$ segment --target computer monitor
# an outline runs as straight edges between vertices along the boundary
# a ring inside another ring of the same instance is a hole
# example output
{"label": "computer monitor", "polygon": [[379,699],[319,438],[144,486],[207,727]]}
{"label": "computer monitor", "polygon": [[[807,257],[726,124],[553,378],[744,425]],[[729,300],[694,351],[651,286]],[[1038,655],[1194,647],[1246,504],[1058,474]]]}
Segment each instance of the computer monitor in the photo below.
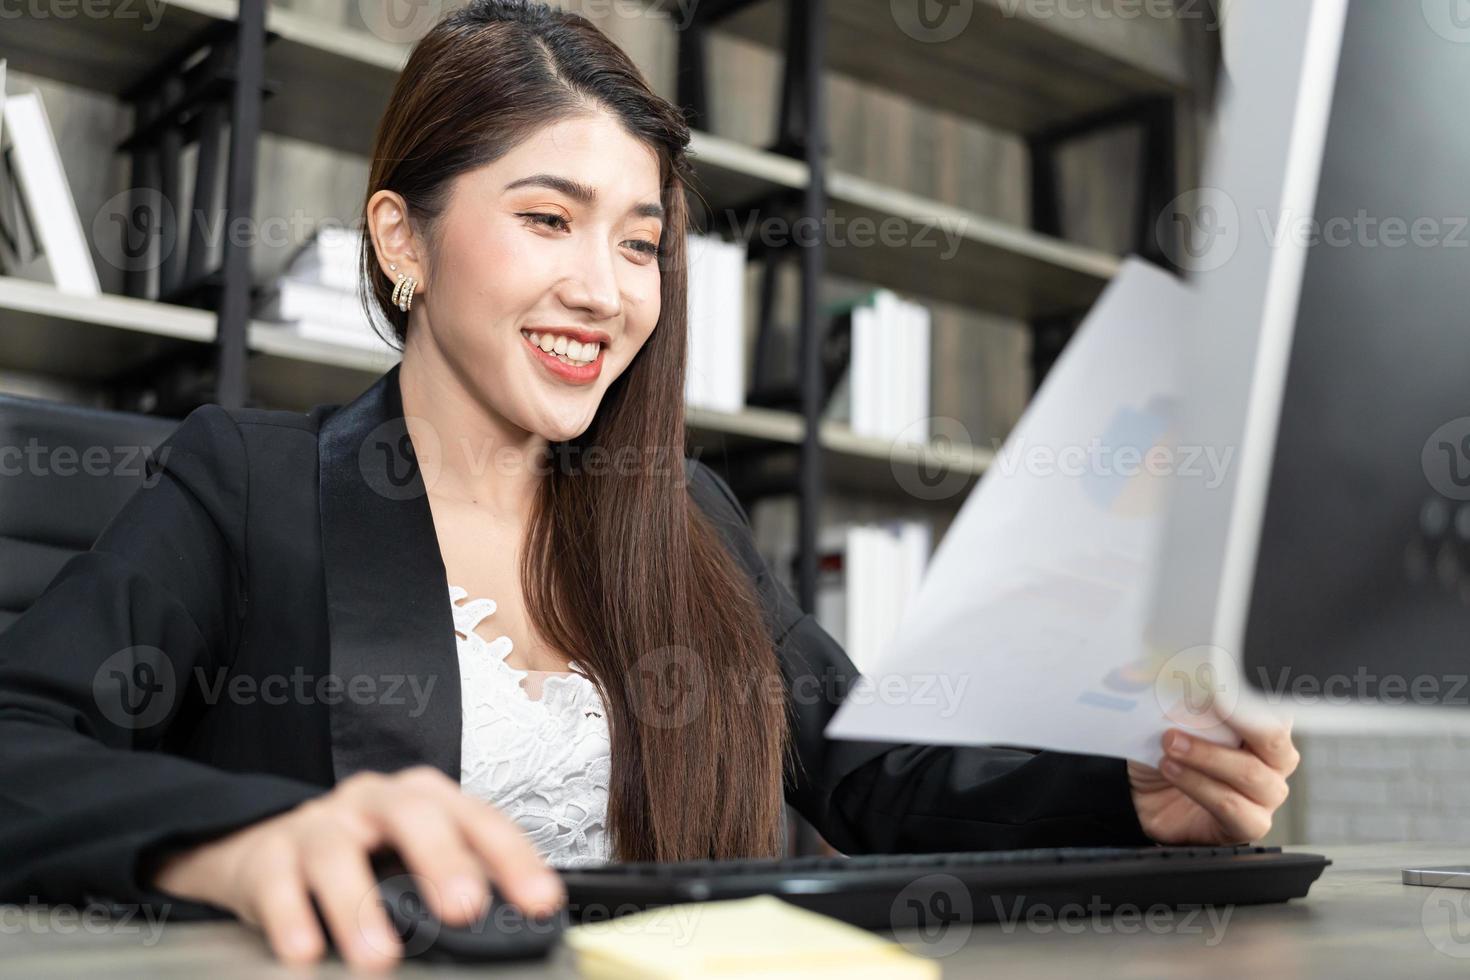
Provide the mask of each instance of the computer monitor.
{"label": "computer monitor", "polygon": [[1209,649],[1210,682],[1241,702],[1289,705],[1299,731],[1470,728],[1470,660],[1465,654],[1470,632],[1470,228],[1470,5],[1460,0],[1390,3],[1377,0],[1238,0],[1226,9],[1222,97],[1203,188],[1181,199],[1163,221],[1183,226],[1177,258],[1199,292],[1199,315],[1184,346],[1178,440],[1232,454],[1223,484],[1177,481],[1168,509],[1151,616],[1150,645],[1156,650]]}

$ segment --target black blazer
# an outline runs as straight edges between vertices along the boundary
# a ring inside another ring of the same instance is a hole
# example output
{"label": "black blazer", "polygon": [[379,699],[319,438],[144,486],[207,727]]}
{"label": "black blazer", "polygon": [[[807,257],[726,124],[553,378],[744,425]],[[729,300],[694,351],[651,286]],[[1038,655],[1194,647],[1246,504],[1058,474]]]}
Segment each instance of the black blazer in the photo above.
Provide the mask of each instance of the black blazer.
{"label": "black blazer", "polygon": [[[190,415],[151,460],[149,478],[88,551],[72,558],[35,604],[0,637],[0,900],[163,902],[145,883],[150,861],[166,847],[200,841],[292,808],[361,769],[388,771],[426,762],[459,779],[461,726],[458,666],[446,578],[422,481],[404,432],[396,367],[352,403],[299,413],[202,407]],[[785,798],[834,845],[845,852],[896,852],[1150,843],[1135,817],[1123,760],[1065,753],[830,741],[822,735],[838,698],[790,699],[796,764],[785,777]],[[758,556],[746,516],[724,482],[703,464],[687,460],[688,489],[756,585],[788,689],[843,692],[858,674],[840,646],[804,612]],[[359,686],[333,687],[332,676]]]}

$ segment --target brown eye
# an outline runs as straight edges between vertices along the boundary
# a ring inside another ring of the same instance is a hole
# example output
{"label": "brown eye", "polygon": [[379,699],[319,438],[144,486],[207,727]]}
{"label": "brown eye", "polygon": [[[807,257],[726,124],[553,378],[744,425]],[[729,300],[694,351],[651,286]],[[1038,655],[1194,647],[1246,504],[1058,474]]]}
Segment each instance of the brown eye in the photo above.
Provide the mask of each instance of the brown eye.
{"label": "brown eye", "polygon": [[525,218],[534,223],[553,228],[558,228],[568,227],[568,223],[563,216],[553,213],[519,213],[518,216]]}

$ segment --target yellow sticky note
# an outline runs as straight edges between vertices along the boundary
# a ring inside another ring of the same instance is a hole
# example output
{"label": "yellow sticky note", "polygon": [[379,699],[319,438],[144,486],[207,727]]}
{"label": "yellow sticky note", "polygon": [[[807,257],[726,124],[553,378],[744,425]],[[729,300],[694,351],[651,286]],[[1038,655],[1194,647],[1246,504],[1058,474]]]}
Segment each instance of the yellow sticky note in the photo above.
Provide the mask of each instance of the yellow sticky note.
{"label": "yellow sticky note", "polygon": [[802,909],[769,895],[744,899],[669,906],[569,929],[565,941],[575,954],[579,974],[588,980],[689,980],[700,978],[794,980],[830,975],[849,980],[935,980],[941,975],[937,962],[914,955],[896,943],[834,919]]}

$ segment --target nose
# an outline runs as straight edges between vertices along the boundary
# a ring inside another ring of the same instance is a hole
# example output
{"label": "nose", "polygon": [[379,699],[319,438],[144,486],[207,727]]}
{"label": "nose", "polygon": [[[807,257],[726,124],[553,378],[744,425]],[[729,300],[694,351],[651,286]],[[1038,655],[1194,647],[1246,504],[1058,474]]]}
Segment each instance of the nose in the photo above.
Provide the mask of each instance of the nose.
{"label": "nose", "polygon": [[587,247],[573,251],[573,266],[561,280],[559,291],[561,301],[570,309],[582,310],[597,320],[606,320],[618,316],[622,309],[622,296],[616,263],[619,256],[604,242],[593,241],[590,235]]}

